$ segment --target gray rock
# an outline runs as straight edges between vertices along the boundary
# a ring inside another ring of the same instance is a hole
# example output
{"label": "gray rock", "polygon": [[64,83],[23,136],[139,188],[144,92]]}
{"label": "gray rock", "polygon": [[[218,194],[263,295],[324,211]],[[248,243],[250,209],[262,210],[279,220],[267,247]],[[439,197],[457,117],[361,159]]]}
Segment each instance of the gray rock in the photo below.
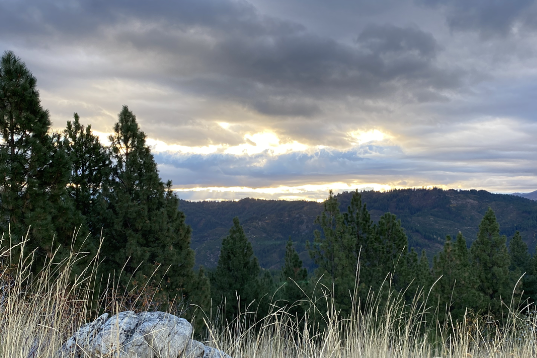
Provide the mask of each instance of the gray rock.
{"label": "gray rock", "polygon": [[233,358],[221,351],[211,347],[205,346],[205,350],[204,353],[203,358]]}
{"label": "gray rock", "polygon": [[202,343],[194,340],[191,340],[184,352],[182,358],[231,358],[230,356],[214,348],[203,345]]}
{"label": "gray rock", "polygon": [[162,312],[144,312],[137,314],[131,311],[125,311],[108,319],[108,314],[102,315],[96,320],[81,327],[62,347],[59,352],[59,357],[82,358],[97,358],[114,356],[120,358],[177,358],[185,349],[190,340],[192,332],[192,327],[189,322],[184,319]]}
{"label": "gray rock", "polygon": [[203,357],[205,351],[205,347],[202,343],[195,340],[191,340],[187,346],[181,358],[199,358]]}

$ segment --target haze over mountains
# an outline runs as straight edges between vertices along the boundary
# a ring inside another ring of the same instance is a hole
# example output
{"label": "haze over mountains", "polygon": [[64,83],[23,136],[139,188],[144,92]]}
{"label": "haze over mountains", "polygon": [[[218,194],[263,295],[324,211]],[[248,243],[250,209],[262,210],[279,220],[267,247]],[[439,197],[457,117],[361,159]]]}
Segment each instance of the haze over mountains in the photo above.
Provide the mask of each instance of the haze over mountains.
{"label": "haze over mountains", "polygon": [[512,195],[515,195],[526,198],[532,200],[537,200],[537,190],[532,192],[526,193],[515,193]]}
{"label": "haze over mountains", "polygon": [[[494,210],[501,228],[501,233],[508,236],[508,241],[518,229],[532,253],[537,243],[537,202],[519,196],[506,194],[495,194],[485,191],[471,190],[467,191],[432,189],[405,189],[386,192],[367,191],[362,193],[362,198],[375,222],[384,212],[391,212],[400,219],[409,239],[409,245],[419,250],[425,249],[430,258],[442,249],[446,235],[454,236],[460,231],[465,235],[468,245],[475,239],[479,224],[489,206]],[[306,241],[313,241],[314,220],[323,211],[323,204],[318,202],[245,199],[235,202],[198,202],[180,201],[180,208],[186,215],[186,221],[193,229],[192,246],[196,251],[196,263],[213,268],[217,262],[222,238],[227,235],[234,216],[238,216],[263,268],[277,269],[282,265],[285,249],[285,244],[289,236],[297,243],[297,250],[306,266],[311,268],[312,264],[306,248]],[[337,195],[342,210],[346,210],[352,193],[347,192]]]}

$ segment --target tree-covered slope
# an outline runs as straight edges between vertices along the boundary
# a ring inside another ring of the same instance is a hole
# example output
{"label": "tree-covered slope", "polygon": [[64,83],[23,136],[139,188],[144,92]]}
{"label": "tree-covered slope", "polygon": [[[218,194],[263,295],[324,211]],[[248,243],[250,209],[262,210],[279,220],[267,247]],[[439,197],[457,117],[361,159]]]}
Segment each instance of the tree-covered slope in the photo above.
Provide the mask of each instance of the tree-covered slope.
{"label": "tree-covered slope", "polygon": [[[499,221],[501,232],[511,238],[518,229],[533,253],[537,240],[537,202],[512,195],[493,194],[488,192],[475,190],[465,191],[433,189],[406,189],[381,193],[371,191],[362,193],[363,200],[366,204],[374,221],[378,220],[383,213],[390,212],[396,215],[400,219],[409,239],[409,245],[420,250],[424,248],[430,257],[442,249],[446,234],[454,236],[461,230],[469,244],[475,240],[480,222],[489,207],[493,209]],[[197,263],[209,267],[214,267],[217,261],[222,238],[226,236],[234,216],[238,216],[258,258],[263,268],[279,268],[283,263],[286,243],[290,235],[296,243],[296,248],[305,265],[311,267],[312,263],[305,247],[306,240],[313,241],[314,219],[322,212],[322,204],[313,202],[244,199],[236,202],[190,202],[181,200],[179,208],[186,214],[186,222],[193,228],[192,246],[195,250]],[[343,211],[347,209],[352,193],[344,193],[337,196]]]}

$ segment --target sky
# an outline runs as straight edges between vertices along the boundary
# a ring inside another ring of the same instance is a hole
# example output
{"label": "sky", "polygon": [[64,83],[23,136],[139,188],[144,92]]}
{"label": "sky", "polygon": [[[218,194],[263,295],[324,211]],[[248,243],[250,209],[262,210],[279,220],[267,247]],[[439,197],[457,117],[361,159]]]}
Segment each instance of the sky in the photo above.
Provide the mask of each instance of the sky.
{"label": "sky", "polygon": [[235,200],[245,197],[294,200],[322,200],[333,191],[426,187],[485,190],[502,193],[529,192],[537,188],[537,3],[529,0],[185,0],[174,1],[120,0],[0,0],[0,51],[13,50],[35,75],[43,107],[49,110],[54,130],[62,130],[75,111],[103,139],[110,133],[123,105],[129,106],[147,137],[163,180],[172,180],[180,198],[190,200]]}

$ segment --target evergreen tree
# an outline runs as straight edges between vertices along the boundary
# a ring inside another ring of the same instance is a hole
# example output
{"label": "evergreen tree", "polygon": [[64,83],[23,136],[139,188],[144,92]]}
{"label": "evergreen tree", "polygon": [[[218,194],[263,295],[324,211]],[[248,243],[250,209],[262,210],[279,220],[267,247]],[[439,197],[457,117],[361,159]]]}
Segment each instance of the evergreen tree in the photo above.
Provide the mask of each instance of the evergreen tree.
{"label": "evergreen tree", "polygon": [[[524,286],[524,291],[525,297],[529,298],[529,301],[534,303],[537,302],[537,254],[534,254],[530,259],[528,265],[527,273],[525,277]],[[537,253],[537,247],[535,251]]]}
{"label": "evergreen tree", "polygon": [[376,291],[385,279],[392,280],[393,287],[399,290],[405,288],[404,272],[407,259],[408,241],[407,237],[401,224],[394,214],[389,213],[385,213],[380,219],[378,223],[373,226],[373,233],[371,241],[371,246],[372,254],[370,266],[371,266],[371,285]]}
{"label": "evergreen tree", "polygon": [[280,274],[280,281],[284,284],[281,290],[281,295],[282,297],[290,307],[287,312],[294,316],[302,317],[304,313],[300,300],[305,298],[304,292],[307,292],[307,269],[302,266],[302,261],[298,256],[290,237],[286,245],[285,261]]}
{"label": "evergreen tree", "polygon": [[366,296],[372,284],[372,276],[373,264],[376,254],[372,240],[373,234],[373,223],[368,212],[366,204],[362,202],[361,194],[356,190],[353,194],[350,205],[344,215],[344,222],[347,228],[348,234],[352,240],[351,243],[355,246],[347,253],[350,255],[352,264],[349,267],[349,277],[347,285],[354,289],[355,282],[356,268],[359,263],[358,281],[359,285],[357,294],[365,301]]}
{"label": "evergreen tree", "polygon": [[[470,269],[469,254],[463,234],[459,232],[455,243],[453,243],[450,236],[447,236],[443,249],[434,260],[433,269],[433,278],[438,280],[434,287],[434,301],[436,305],[454,320],[462,319],[467,308],[474,309],[478,307],[476,303],[478,295],[476,290],[477,282]],[[440,316],[441,319],[445,318]]]}
{"label": "evergreen tree", "polygon": [[515,234],[509,244],[509,253],[510,261],[509,270],[517,273],[521,275],[528,270],[528,266],[530,262],[531,257],[528,251],[528,248],[525,242],[523,240],[518,230]]}
{"label": "evergreen tree", "polygon": [[[99,219],[103,224],[104,239],[103,250],[106,256],[103,267],[105,273],[119,272],[123,267],[123,275],[120,280],[120,284],[125,287],[130,283],[142,288],[151,276],[154,282],[161,285],[163,300],[191,302],[195,294],[191,288],[194,277],[194,253],[190,246],[191,228],[185,224],[185,215],[178,210],[178,199],[171,189],[171,181],[166,184],[161,182],[155,161],[145,141],[145,135],[139,128],[135,116],[125,105],[119,115],[119,119],[114,128],[114,133],[110,137],[113,163],[111,179],[104,182],[103,188],[98,198],[96,212],[101,214]],[[206,297],[196,297],[200,301],[207,301]],[[206,287],[199,292],[209,292]]]}
{"label": "evergreen tree", "polygon": [[[237,217],[233,218],[233,225],[230,229],[229,234],[223,239],[217,266],[211,278],[211,289],[214,302],[225,302],[225,318],[230,322],[237,317],[239,312],[244,312],[245,308],[252,304],[258,304],[261,295],[259,280],[260,267],[257,259],[254,255],[251,243],[249,242]],[[239,307],[238,297],[241,301]]]}
{"label": "evergreen tree", "polygon": [[464,236],[459,231],[455,245],[455,258],[457,265],[457,272],[456,276],[457,288],[457,297],[453,299],[455,300],[454,306],[452,313],[455,318],[462,318],[467,307],[475,310],[478,308],[479,294],[477,290],[478,284],[478,278],[473,271],[470,259],[470,250],[469,252]]}
{"label": "evergreen tree", "polygon": [[[62,245],[57,257],[59,259],[67,255],[75,233],[83,222],[81,215],[76,211],[66,192],[70,165],[69,158],[59,144],[60,140],[59,135],[49,135],[50,123],[48,111],[44,110],[41,106],[35,78],[20,59],[8,51],[2,57],[0,65],[0,130],[2,140],[0,146],[0,230],[6,234],[10,229],[12,240],[16,243],[28,232],[30,241],[27,248],[36,251],[37,270],[46,256],[51,257],[57,243]],[[75,243],[75,250],[80,247]]]}
{"label": "evergreen tree", "polygon": [[409,301],[413,300],[416,294],[420,291],[424,292],[426,294],[430,287],[432,278],[428,260],[424,250],[423,249],[420,257],[413,247],[406,256],[406,264],[403,268],[404,270],[403,285],[402,285],[405,290],[405,296],[408,302]]}
{"label": "evergreen tree", "polygon": [[433,260],[433,279],[439,279],[435,286],[435,290],[436,302],[441,309],[445,308],[450,310],[452,292],[453,292],[455,282],[457,279],[458,271],[457,262],[452,242],[452,238],[448,235],[446,238],[443,249]]}
{"label": "evergreen tree", "polygon": [[195,328],[199,329],[205,326],[204,318],[205,318],[204,314],[211,305],[211,290],[209,278],[202,265],[200,267],[193,277],[186,285],[188,289],[190,306],[186,316],[190,319]]}
{"label": "evergreen tree", "polygon": [[[520,298],[522,295],[524,299],[529,298],[527,291],[528,288],[531,295],[531,277],[528,277],[532,274],[531,265],[531,257],[528,251],[527,245],[523,240],[518,230],[516,232],[509,244],[509,250],[510,264],[509,268],[510,274],[510,286],[514,291],[514,297]],[[518,285],[515,284],[519,281]],[[522,277],[522,280],[518,280]]]}
{"label": "evergreen tree", "polygon": [[[316,280],[320,280],[327,287],[332,290],[337,310],[341,312],[344,316],[350,314],[352,307],[352,299],[357,281],[358,256],[363,245],[357,240],[362,238],[360,230],[360,223],[357,219],[357,212],[359,220],[362,207],[356,206],[362,202],[356,198],[353,200],[346,216],[339,211],[339,205],[331,190],[328,198],[324,203],[324,210],[314,223],[320,225],[322,232],[317,229],[314,233],[314,240],[312,244],[308,243],[309,252],[313,260],[318,266],[316,270]],[[355,192],[354,196],[359,196],[359,192]]]}
{"label": "evergreen tree", "polygon": [[417,283],[419,287],[423,288],[424,290],[428,290],[432,283],[431,268],[424,248],[421,253],[420,258],[418,265]]}
{"label": "evergreen tree", "polygon": [[[355,292],[363,299],[372,288],[376,293],[384,282],[386,287],[390,286],[390,282],[385,282],[386,277],[396,289],[402,289],[406,287],[407,282],[405,281],[408,241],[400,222],[395,215],[387,213],[382,216],[377,224],[373,225],[366,207],[362,202],[360,193],[356,191],[353,195],[350,206],[345,214],[340,213],[338,201],[331,192],[324,204],[323,213],[315,220],[322,230],[316,230],[313,244],[308,244],[310,255],[318,267],[316,274],[317,279],[322,277],[324,285],[332,289],[337,310],[345,316],[351,312]],[[359,283],[358,292],[355,291],[357,282]]]}
{"label": "evergreen tree", "polygon": [[76,209],[85,216],[90,230],[94,236],[98,237],[100,235],[101,223],[95,221],[95,202],[105,182],[109,179],[111,172],[111,160],[109,151],[100,143],[99,138],[92,133],[91,124],[86,127],[80,124],[78,113],[74,113],[74,122],[68,121],[67,126],[63,134],[63,147],[69,157],[71,164],[71,170],[68,187],[69,194],[75,203]]}
{"label": "evergreen tree", "polygon": [[477,290],[480,294],[482,301],[481,308],[495,315],[500,316],[502,305],[502,300],[508,303],[510,298],[509,281],[509,254],[507,249],[505,236],[499,236],[500,229],[493,211],[490,207],[481,221],[477,238],[473,243],[471,249],[472,269],[477,279]]}

